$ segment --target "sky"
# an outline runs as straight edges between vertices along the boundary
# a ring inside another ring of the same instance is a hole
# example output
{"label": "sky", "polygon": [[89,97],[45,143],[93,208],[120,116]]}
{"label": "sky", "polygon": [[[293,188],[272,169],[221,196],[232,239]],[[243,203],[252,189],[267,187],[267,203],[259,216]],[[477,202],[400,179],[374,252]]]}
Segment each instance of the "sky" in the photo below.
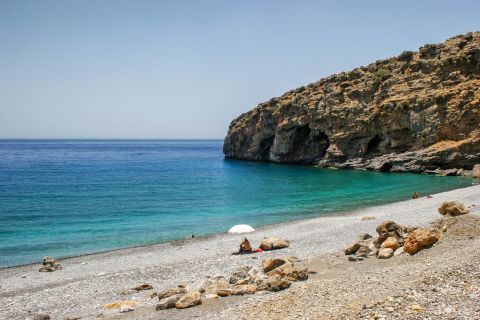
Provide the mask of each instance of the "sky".
{"label": "sky", "polygon": [[300,1],[265,0],[223,1],[78,0],[38,1],[0,0],[0,138],[131,139],[223,139],[231,120],[262,102],[295,88],[318,80],[333,73],[341,72],[410,50],[416,50],[424,44],[441,42],[454,35],[480,30],[480,0],[368,1]]}

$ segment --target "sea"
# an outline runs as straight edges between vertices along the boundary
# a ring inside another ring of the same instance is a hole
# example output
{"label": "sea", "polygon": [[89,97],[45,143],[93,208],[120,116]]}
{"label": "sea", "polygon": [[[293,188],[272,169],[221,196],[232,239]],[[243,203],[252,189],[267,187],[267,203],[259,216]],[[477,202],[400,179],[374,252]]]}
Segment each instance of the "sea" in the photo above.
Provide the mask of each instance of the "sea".
{"label": "sea", "polygon": [[462,177],[448,177],[403,173],[387,173],[347,170],[337,170],[291,165],[225,159],[222,152],[223,141],[219,140],[0,140],[0,268],[38,262],[47,255],[57,258],[68,257],[142,245],[153,244],[196,236],[206,236],[225,232],[235,224],[248,224],[254,227],[314,217],[408,199],[415,190],[424,195],[470,186],[473,181]]}

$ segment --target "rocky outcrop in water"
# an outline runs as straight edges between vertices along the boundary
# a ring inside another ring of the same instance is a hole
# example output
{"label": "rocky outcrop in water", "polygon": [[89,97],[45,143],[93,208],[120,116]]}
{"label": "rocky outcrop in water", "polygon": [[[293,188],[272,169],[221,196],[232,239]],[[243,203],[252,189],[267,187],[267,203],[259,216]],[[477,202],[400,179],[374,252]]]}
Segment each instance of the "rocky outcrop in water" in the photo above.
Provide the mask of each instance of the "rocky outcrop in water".
{"label": "rocky outcrop in water", "polygon": [[418,52],[404,52],[396,57],[378,61],[369,65],[328,77],[265,102],[234,120],[231,124],[224,142],[224,153],[227,158],[317,165],[327,167],[352,168],[382,171],[403,171],[422,172],[429,170],[456,168],[472,169],[480,160],[480,31],[451,38],[444,43],[427,45],[420,48]]}

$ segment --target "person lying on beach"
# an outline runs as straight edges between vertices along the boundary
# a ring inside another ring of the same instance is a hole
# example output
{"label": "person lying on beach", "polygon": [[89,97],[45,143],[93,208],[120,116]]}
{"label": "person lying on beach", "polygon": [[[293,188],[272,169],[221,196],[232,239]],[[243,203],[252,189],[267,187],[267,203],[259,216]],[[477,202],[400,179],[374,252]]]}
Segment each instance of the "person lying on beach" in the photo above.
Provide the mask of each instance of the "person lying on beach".
{"label": "person lying on beach", "polygon": [[240,245],[240,248],[239,252],[240,254],[245,253],[250,253],[252,252],[252,248],[250,244],[250,243],[246,237],[245,237],[243,241]]}

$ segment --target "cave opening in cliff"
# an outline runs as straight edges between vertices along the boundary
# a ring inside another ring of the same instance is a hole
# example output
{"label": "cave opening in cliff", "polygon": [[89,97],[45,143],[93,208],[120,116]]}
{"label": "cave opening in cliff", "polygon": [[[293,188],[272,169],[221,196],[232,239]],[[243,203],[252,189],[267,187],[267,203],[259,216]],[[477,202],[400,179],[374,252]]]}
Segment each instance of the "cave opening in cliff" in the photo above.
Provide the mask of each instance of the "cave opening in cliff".
{"label": "cave opening in cliff", "polygon": [[376,134],[368,143],[367,145],[365,154],[368,155],[377,153],[380,151],[379,148],[380,144],[383,140],[380,135]]}
{"label": "cave opening in cliff", "polygon": [[272,136],[265,138],[260,142],[261,158],[263,160],[269,160],[269,155],[271,147],[272,147],[275,136],[273,134]]}
{"label": "cave opening in cliff", "polygon": [[289,156],[292,162],[307,164],[313,164],[319,162],[325,155],[327,150],[330,145],[330,141],[327,135],[323,132],[319,132],[317,133],[312,131],[309,125],[305,125],[298,128],[296,130],[292,149]]}

